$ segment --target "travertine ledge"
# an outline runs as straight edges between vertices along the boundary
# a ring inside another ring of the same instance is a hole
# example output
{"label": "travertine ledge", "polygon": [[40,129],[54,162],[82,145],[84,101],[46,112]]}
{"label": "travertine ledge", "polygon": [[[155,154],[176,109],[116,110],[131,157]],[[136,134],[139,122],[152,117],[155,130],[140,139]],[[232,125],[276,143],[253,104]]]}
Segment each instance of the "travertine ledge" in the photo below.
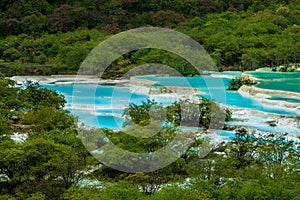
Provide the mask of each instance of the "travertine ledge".
{"label": "travertine ledge", "polygon": [[299,109],[300,107],[300,103],[294,103],[288,102],[281,100],[274,100],[266,99],[272,97],[270,96],[275,94],[279,95],[283,95],[286,96],[290,98],[300,98],[300,93],[292,92],[277,90],[273,90],[258,88],[254,86],[249,86],[243,85],[238,91],[241,95],[245,96],[249,96],[256,99],[261,100],[262,103],[264,104],[278,106],[288,108],[292,108]]}

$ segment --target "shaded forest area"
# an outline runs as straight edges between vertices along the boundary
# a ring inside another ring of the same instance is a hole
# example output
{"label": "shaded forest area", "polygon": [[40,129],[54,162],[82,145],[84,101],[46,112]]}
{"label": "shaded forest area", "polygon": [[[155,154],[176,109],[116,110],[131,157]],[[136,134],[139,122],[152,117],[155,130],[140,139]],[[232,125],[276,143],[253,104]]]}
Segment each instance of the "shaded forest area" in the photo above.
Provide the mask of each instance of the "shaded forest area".
{"label": "shaded forest area", "polygon": [[[1,36],[0,45],[0,70],[8,76],[14,75],[37,74],[41,75],[60,74],[75,74],[80,64],[92,49],[102,41],[114,34],[137,27],[152,26],[171,28],[187,34],[205,47],[215,61],[220,70],[250,70],[262,67],[273,67],[285,64],[293,64],[300,63],[300,4],[298,0],[288,1],[270,0],[266,1],[248,0],[239,1],[235,0],[228,1],[218,0],[174,0],[170,1],[150,0],[92,0],[84,1],[20,0],[16,1],[4,0],[0,2],[0,32]],[[141,50],[125,55],[112,64],[111,76],[117,76],[138,65],[154,60],[172,66],[185,75],[195,75],[194,71],[189,64],[172,55],[156,50],[148,51]],[[162,55],[171,57],[173,59],[161,59]]]}

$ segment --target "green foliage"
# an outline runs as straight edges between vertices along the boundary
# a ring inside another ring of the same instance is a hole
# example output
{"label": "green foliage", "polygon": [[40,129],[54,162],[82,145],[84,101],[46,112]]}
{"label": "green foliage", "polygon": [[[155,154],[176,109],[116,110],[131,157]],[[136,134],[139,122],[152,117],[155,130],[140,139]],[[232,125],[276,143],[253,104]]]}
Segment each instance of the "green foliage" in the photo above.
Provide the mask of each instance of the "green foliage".
{"label": "green foliage", "polygon": [[21,26],[24,31],[24,33],[33,34],[39,31],[44,30],[46,29],[47,21],[47,17],[39,13],[37,14],[35,14],[29,15],[23,18],[21,22]]}
{"label": "green foliage", "polygon": [[227,89],[230,90],[238,90],[242,85],[246,85],[249,86],[257,84],[257,82],[249,77],[250,76],[239,76],[241,77],[236,77],[234,78],[230,81]]}
{"label": "green foliage", "polygon": [[128,200],[137,199],[143,199],[143,195],[139,190],[137,186],[130,184],[126,182],[119,182],[118,184],[112,185],[109,186],[104,189],[90,188],[81,188],[73,186],[68,191],[64,193],[62,199],[76,200],[85,199],[101,199],[105,200],[118,199]]}
{"label": "green foliage", "polygon": [[231,143],[230,141],[230,148],[228,149],[228,153],[233,157],[231,160],[233,165],[238,169],[248,166],[253,162],[255,161],[255,157],[258,146],[257,145],[257,139],[254,135],[250,134],[244,129],[240,129],[237,133],[236,131],[235,137]]}
{"label": "green foliage", "polygon": [[223,123],[230,120],[231,116],[231,112],[227,109],[224,111],[212,100],[207,99],[202,97],[199,104],[195,104],[187,102],[182,101],[173,103],[172,105],[167,107],[167,115],[168,121],[172,123],[176,126],[189,126],[209,128],[218,128],[222,127]]}
{"label": "green foliage", "polygon": [[174,54],[174,53],[158,49],[147,48],[145,49],[141,49],[127,53],[120,57],[112,63],[102,76],[104,78],[113,78],[121,76],[129,71],[131,76],[138,75],[145,75],[145,71],[142,67],[140,71],[136,66],[145,65],[151,63],[156,63],[172,67],[177,72],[173,74],[169,71],[165,72],[165,70],[158,67],[151,67],[147,68],[146,72],[149,74],[158,74],[165,75],[167,73],[171,73],[167,75],[176,75],[180,74],[184,76],[193,76],[201,74],[196,68],[192,66],[189,62],[178,55]]}
{"label": "green foliage", "polygon": [[[107,37],[107,36],[96,30],[79,29],[73,32],[62,34],[54,34],[42,33],[34,37],[30,35],[23,34],[8,37],[4,40],[0,40],[1,45],[0,48],[0,53],[8,64],[5,71],[7,76],[16,75],[26,75],[30,74],[37,75],[47,75],[61,73],[73,73],[73,70],[77,70],[84,59],[88,54],[96,45]],[[43,19],[39,16],[39,20]],[[30,25],[25,27],[30,28]],[[28,31],[25,32],[29,34]]]}
{"label": "green foliage", "polygon": [[[27,2],[19,0],[14,3],[10,1],[5,1],[0,6],[3,13],[0,17],[0,31],[3,37],[0,41],[0,59],[10,62],[21,61],[21,70],[9,71],[9,75],[20,74],[42,74],[43,70],[45,74],[68,73],[74,73],[89,51],[104,39],[96,40],[90,36],[96,32],[101,35],[100,31],[105,34],[113,34],[136,27],[157,26],[173,28],[189,35],[205,47],[221,70],[251,70],[261,67],[272,67],[292,63],[299,63],[299,32],[298,27],[300,15],[298,1],[232,1],[228,2],[212,0],[162,1],[154,0],[148,1],[140,0],[96,1],[92,0],[86,2],[76,1],[72,2],[64,1],[41,1],[31,0]],[[181,58],[165,52],[152,50],[148,52],[144,50],[138,50],[145,53],[138,53],[140,61],[132,54],[124,57],[112,64],[109,77],[113,76],[118,77],[129,70],[145,61],[156,60],[173,67],[180,73],[186,76],[199,74],[196,70]],[[82,33],[83,28],[89,28],[85,32],[89,35],[87,39],[71,45],[65,45],[60,33],[75,34]],[[13,38],[18,38],[18,42],[14,44],[9,42]],[[123,65],[123,60],[128,61],[128,57],[131,64]],[[50,37],[47,33],[53,33]],[[28,43],[23,47],[22,43]],[[25,38],[23,33],[28,34]],[[25,65],[30,62],[30,66]]]}
{"label": "green foliage", "polygon": [[134,185],[126,183],[127,182],[121,182],[117,184],[112,186],[108,186],[106,189],[101,192],[101,199],[109,200],[112,199],[122,199],[126,200],[137,199],[141,199],[142,195],[143,196],[139,191],[138,187]]}
{"label": "green foliage", "polygon": [[26,81],[28,82],[25,85],[26,89],[25,90],[21,90],[19,96],[20,100],[30,105],[30,107],[34,109],[34,108],[42,106],[47,107],[52,107],[55,109],[63,108],[66,101],[65,100],[63,96],[51,90],[46,89],[41,87],[38,83],[34,83],[30,81]]}
{"label": "green foliage", "polygon": [[[132,125],[133,124],[137,124],[143,126],[145,126],[149,124],[151,120],[150,115],[150,108],[151,110],[151,114],[157,112],[159,115],[162,111],[162,106],[159,106],[158,103],[153,100],[152,101],[148,99],[147,102],[142,102],[142,104],[141,105],[137,105],[133,103],[130,103],[128,108],[126,108],[123,114],[126,118],[126,123],[125,121],[124,126]],[[159,117],[156,119],[151,119],[154,120],[164,120]]]}
{"label": "green foliage", "polygon": [[149,135],[154,133],[158,133],[156,135],[151,137],[145,138],[137,138],[140,135],[133,136],[129,135],[123,132],[116,132],[118,133],[111,132],[107,134],[107,135],[111,142],[112,142],[120,148],[125,149],[132,152],[146,153],[153,152],[161,148],[166,145],[168,140],[171,140],[174,136],[175,133],[171,131],[167,130],[155,129],[154,130],[149,127],[142,129],[144,132],[139,132],[142,131],[137,128],[139,127],[132,127],[132,128],[128,130],[130,134],[133,134],[135,132],[142,134],[145,137],[143,133],[149,131]]}
{"label": "green foliage", "polygon": [[[1,129],[0,138],[0,175],[0,193],[11,195],[19,199],[56,199],[68,188],[82,179],[83,173],[78,171],[85,169],[89,155],[76,135],[74,118],[67,112],[63,108],[65,101],[63,97],[55,92],[46,89],[41,87],[36,83],[28,82],[25,88],[18,88],[14,87],[15,83],[9,79],[0,76],[0,83],[1,90],[0,99],[1,110],[0,115]],[[10,133],[25,133],[28,138],[21,142],[16,142],[10,139]]]}
{"label": "green foliage", "polygon": [[72,186],[62,195],[62,199],[69,200],[73,200],[90,199],[100,199],[101,197],[100,193],[101,191],[100,189],[94,188],[81,188],[77,186]]}
{"label": "green foliage", "polygon": [[210,199],[209,195],[200,191],[195,191],[189,188],[183,188],[179,186],[173,185],[175,186],[169,186],[164,188],[158,193],[152,196],[150,199],[157,200],[179,199],[193,200],[198,199],[206,200]]}
{"label": "green foliage", "polygon": [[142,102],[142,104],[138,105],[131,103],[128,108],[126,108],[123,115],[127,118],[124,124],[125,128],[127,126],[137,125],[144,126],[149,125],[153,121],[169,124],[176,127],[179,126],[190,126],[195,127],[214,128],[218,128],[222,127],[224,122],[231,120],[231,113],[228,108],[224,111],[212,100],[202,98],[199,104],[182,101],[173,103],[173,104],[164,108],[160,105],[157,104],[157,102],[149,100],[146,102]]}

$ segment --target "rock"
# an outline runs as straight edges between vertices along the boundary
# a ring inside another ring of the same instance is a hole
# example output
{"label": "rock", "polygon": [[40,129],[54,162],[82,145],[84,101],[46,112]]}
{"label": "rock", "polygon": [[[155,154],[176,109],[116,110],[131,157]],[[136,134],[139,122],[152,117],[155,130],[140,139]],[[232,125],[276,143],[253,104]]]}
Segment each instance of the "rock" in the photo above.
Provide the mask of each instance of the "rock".
{"label": "rock", "polygon": [[268,126],[270,126],[274,127],[278,125],[277,124],[276,120],[273,120],[265,122],[270,125]]}
{"label": "rock", "polygon": [[242,96],[255,98],[261,101],[262,104],[276,106],[293,109],[300,107],[300,104],[298,103],[293,103],[282,100],[273,100],[267,99],[271,96],[275,94],[285,96],[288,98],[291,98],[296,99],[300,98],[300,93],[286,91],[276,90],[271,90],[259,88],[252,86],[250,86],[242,85],[238,91]]}
{"label": "rock", "polygon": [[271,96],[266,94],[258,93],[253,96],[258,99],[262,99],[271,98]]}

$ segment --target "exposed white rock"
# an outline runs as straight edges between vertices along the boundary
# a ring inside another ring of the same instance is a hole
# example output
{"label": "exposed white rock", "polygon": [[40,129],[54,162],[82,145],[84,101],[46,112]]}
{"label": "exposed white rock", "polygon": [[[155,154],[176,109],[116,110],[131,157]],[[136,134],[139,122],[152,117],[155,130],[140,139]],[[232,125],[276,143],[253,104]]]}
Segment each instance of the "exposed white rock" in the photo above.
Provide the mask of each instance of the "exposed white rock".
{"label": "exposed white rock", "polygon": [[267,94],[258,93],[253,96],[253,97],[258,99],[262,99],[271,98],[271,96]]}
{"label": "exposed white rock", "polygon": [[16,81],[17,85],[23,85],[28,80],[35,82],[39,82],[41,84],[53,84],[57,85],[70,84],[97,84],[112,83],[116,84],[121,83],[128,82],[128,80],[108,80],[100,79],[99,77],[95,76],[87,76],[89,75],[84,76],[80,75],[81,76],[75,75],[54,75],[50,76],[14,76],[9,79]]}
{"label": "exposed white rock", "polygon": [[158,82],[149,80],[137,78],[135,77],[131,77],[129,83],[123,85],[124,87],[128,87],[129,88],[131,92],[148,95],[153,99],[165,98],[171,98],[178,101],[179,100],[189,100],[190,102],[199,103],[199,98],[194,95],[201,94],[205,94],[205,93],[196,88],[185,87],[173,86],[156,86],[154,85]]}
{"label": "exposed white rock", "polygon": [[11,136],[11,139],[18,143],[20,143],[26,141],[27,137],[28,139],[28,134],[26,133],[21,133],[15,132],[17,133],[13,133]]}
{"label": "exposed white rock", "polygon": [[269,105],[273,105],[287,108],[298,109],[296,108],[300,107],[300,103],[293,103],[285,101],[277,100],[272,100],[266,98],[270,98],[270,95],[279,94],[277,95],[282,95],[286,96],[290,98],[300,98],[300,93],[292,92],[277,90],[270,90],[266,89],[258,88],[254,86],[248,86],[244,85],[237,91],[243,96],[255,98],[259,100],[264,104]]}
{"label": "exposed white rock", "polygon": [[[250,109],[231,107],[229,107],[233,114],[232,116],[233,120],[227,124],[229,125],[247,127],[267,132],[270,131],[270,132],[279,133],[284,132],[292,134],[299,134],[300,136],[300,117],[275,114],[259,111]],[[272,122],[276,123],[276,127],[270,126],[270,122]]]}

